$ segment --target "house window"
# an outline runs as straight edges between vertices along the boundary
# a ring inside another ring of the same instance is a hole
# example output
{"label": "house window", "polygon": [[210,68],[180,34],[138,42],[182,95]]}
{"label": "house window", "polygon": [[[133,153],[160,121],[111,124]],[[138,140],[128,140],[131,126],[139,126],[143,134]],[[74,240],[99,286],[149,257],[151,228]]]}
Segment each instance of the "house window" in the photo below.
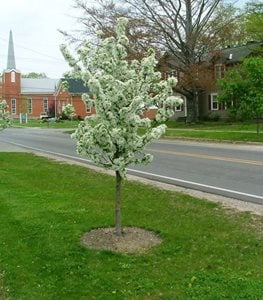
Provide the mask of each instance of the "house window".
{"label": "house window", "polygon": [[28,98],[27,101],[27,108],[28,114],[32,114],[32,98]]}
{"label": "house window", "polygon": [[43,111],[44,113],[48,113],[48,98],[43,98]]}
{"label": "house window", "polygon": [[219,110],[219,104],[217,98],[217,94],[211,94],[211,101],[210,99],[211,103],[211,110]]}
{"label": "house window", "polygon": [[183,106],[181,105],[183,104],[179,105],[175,107],[175,111],[179,112],[177,111],[183,111]]}
{"label": "house window", "polygon": [[225,65],[220,64],[216,64],[214,68],[215,74],[215,78],[218,79],[223,77],[224,75],[225,69]]}
{"label": "house window", "polygon": [[87,113],[91,113],[91,107],[90,106],[86,106],[86,111]]}
{"label": "house window", "polygon": [[164,75],[165,79],[171,78],[169,77],[173,77],[177,78],[178,76],[178,72],[176,70],[173,70],[165,72],[165,77]]}
{"label": "house window", "polygon": [[13,98],[11,100],[11,112],[12,114],[16,114],[16,100],[17,99]]}
{"label": "house window", "polygon": [[12,71],[11,74],[11,82],[14,83],[15,83],[16,79],[15,81],[16,78],[16,75],[14,71]]}
{"label": "house window", "polygon": [[175,106],[175,110],[174,108],[175,112],[185,111],[184,110],[184,104],[186,100],[184,96],[180,95],[175,95],[180,98],[181,98],[183,102],[182,103],[182,104]]}
{"label": "house window", "polygon": [[177,77],[177,71],[173,70],[169,72],[168,77],[168,78],[171,77]]}

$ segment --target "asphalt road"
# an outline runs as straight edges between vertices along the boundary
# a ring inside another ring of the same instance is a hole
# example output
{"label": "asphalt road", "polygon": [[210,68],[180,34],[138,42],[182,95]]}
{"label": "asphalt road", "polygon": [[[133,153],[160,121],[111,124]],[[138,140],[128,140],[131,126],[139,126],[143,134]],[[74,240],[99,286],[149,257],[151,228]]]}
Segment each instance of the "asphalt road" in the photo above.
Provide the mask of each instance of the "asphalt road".
{"label": "asphalt road", "polygon": [[[131,166],[128,171],[132,174],[168,183],[204,191],[225,196],[256,203],[263,205],[263,145],[257,145],[218,144],[210,143],[203,143],[179,141],[166,141],[160,140],[153,143],[147,148],[150,153],[154,154],[154,161],[150,164],[146,166]],[[75,141],[71,140],[68,134],[62,132],[66,130],[27,128],[20,129],[11,128],[0,133],[0,142],[19,147],[48,153],[86,162],[85,158],[80,158],[76,153],[75,148]]]}

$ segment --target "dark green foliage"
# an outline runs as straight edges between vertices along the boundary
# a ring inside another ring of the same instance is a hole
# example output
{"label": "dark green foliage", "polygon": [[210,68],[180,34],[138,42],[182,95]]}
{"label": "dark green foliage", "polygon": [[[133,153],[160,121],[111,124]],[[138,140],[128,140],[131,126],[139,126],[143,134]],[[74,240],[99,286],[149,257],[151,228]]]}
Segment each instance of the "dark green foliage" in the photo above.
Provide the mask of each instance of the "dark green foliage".
{"label": "dark green foliage", "polygon": [[47,78],[46,74],[44,73],[30,72],[31,73],[23,74],[22,73],[22,78],[35,78],[33,79]]}
{"label": "dark green foliage", "polygon": [[263,41],[263,5],[262,1],[258,0],[251,0],[253,1],[249,1],[246,5],[246,10],[245,21],[246,29],[248,36],[252,39],[250,40],[259,41]]}
{"label": "dark green foliage", "polygon": [[[220,90],[218,100],[226,104],[228,111],[229,111],[237,115],[241,115],[244,119],[257,119],[258,121],[262,118],[263,114],[263,57],[252,57],[244,60],[242,64],[235,67],[226,72],[224,78],[219,81],[219,86]],[[256,131],[259,132],[259,126]]]}

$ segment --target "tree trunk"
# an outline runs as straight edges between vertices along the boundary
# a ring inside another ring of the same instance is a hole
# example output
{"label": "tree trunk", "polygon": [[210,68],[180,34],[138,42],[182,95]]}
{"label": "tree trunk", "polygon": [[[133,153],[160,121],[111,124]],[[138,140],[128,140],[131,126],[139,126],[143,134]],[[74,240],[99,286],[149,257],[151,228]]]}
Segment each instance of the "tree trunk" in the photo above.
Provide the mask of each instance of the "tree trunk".
{"label": "tree trunk", "polygon": [[192,96],[187,97],[187,123],[196,123],[198,120],[198,94],[196,93],[192,94],[190,95]]}
{"label": "tree trunk", "polygon": [[121,188],[122,178],[118,170],[115,172],[116,176],[116,181],[115,200],[115,233],[117,236],[121,236],[122,234],[121,215]]}

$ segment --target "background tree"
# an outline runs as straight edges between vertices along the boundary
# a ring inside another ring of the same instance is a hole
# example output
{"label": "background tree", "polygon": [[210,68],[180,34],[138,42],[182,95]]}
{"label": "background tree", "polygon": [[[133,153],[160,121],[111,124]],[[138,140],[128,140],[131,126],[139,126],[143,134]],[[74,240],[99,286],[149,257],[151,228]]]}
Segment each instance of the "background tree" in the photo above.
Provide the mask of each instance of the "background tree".
{"label": "background tree", "polygon": [[6,101],[4,100],[0,100],[0,130],[2,130],[10,126],[11,124],[11,118],[10,114],[8,110],[8,106]]}
{"label": "background tree", "polygon": [[[112,30],[118,16],[126,16],[130,19],[128,34],[131,41],[128,53],[131,58],[135,57],[141,59],[149,45],[153,46],[161,53],[167,51],[174,59],[174,63],[173,67],[180,79],[175,91],[187,97],[188,121],[196,121],[198,114],[198,96],[199,92],[204,90],[207,84],[200,75],[204,70],[203,66],[198,65],[208,58],[208,53],[223,46],[242,40],[244,31],[236,21],[238,14],[237,10],[231,5],[223,5],[224,1],[220,0],[117,0],[99,0],[92,6],[89,1],[79,0],[75,0],[75,7],[81,10],[83,15],[79,20],[83,26],[79,32],[84,33],[94,40],[94,33],[98,30],[103,31],[103,38],[112,35]],[[63,32],[66,36],[70,37],[68,33]],[[197,73],[192,72],[197,69]]]}
{"label": "background tree", "polygon": [[126,29],[126,33],[129,39],[129,46],[127,49],[127,60],[138,59],[142,59],[147,51],[147,49],[151,47],[155,49],[157,55],[160,54],[157,47],[155,47],[158,36],[158,32],[149,26],[147,19],[140,17],[133,16],[130,9],[120,1],[106,0],[98,0],[95,4],[91,4],[90,1],[80,0],[74,0],[74,7],[81,12],[81,17],[77,18],[81,26],[77,31],[72,32],[68,32],[61,30],[60,31],[71,44],[75,44],[78,46],[84,43],[88,40],[93,44],[97,45],[100,39],[97,38],[97,31],[101,32],[100,38],[104,39],[108,37],[115,36],[115,28],[117,19],[121,17],[125,17],[129,19],[129,22]]}
{"label": "background tree", "polygon": [[237,116],[248,119],[257,119],[257,134],[259,134],[259,123],[262,118],[263,114],[263,57],[253,57],[245,59],[243,63],[226,72],[224,78],[219,81],[219,88],[220,88],[218,97],[219,101],[224,102],[226,105],[228,110],[233,113]]}
{"label": "background tree", "polygon": [[31,73],[23,74],[22,73],[22,78],[36,78],[34,79],[39,78],[47,78],[46,74],[44,73],[30,72]]}
{"label": "background tree", "polygon": [[251,39],[249,40],[260,41],[258,42],[263,41],[263,5],[262,1],[252,1],[247,3],[246,8],[246,14],[245,21],[246,29],[248,36]]}
{"label": "background tree", "polygon": [[239,8],[235,7],[232,3],[220,3],[215,10],[213,17],[208,23],[208,33],[204,33],[208,40],[205,44],[209,43],[211,50],[218,50],[223,49],[229,47],[234,47],[238,45],[244,45],[248,40],[248,35],[246,31],[245,19],[246,13]]}
{"label": "background tree", "polygon": [[[130,5],[134,9],[134,13],[137,17],[142,16],[149,21],[152,27],[161,32],[163,37],[160,42],[174,58],[174,66],[179,77],[179,83],[176,88],[177,92],[183,95],[187,98],[187,103],[188,121],[193,122],[197,121],[198,109],[198,92],[203,89],[204,80],[199,80],[200,76],[199,67],[200,63],[207,60],[208,55],[215,47],[215,35],[225,26],[231,23],[232,19],[226,23],[221,21],[221,16],[216,13],[216,9],[222,1],[218,0],[165,0],[122,0]],[[211,19],[218,25],[215,32],[211,30]],[[193,73],[193,69],[199,70],[197,73]]]}
{"label": "background tree", "polygon": [[24,96],[22,98],[21,96],[21,101],[18,105],[18,112],[24,114],[28,113],[28,108],[29,110],[28,103],[28,97]]}
{"label": "background tree", "polygon": [[[73,137],[77,140],[77,150],[79,154],[85,155],[97,164],[115,171],[116,179],[115,218],[115,230],[117,235],[122,235],[121,216],[121,184],[126,172],[126,167],[131,164],[147,164],[152,160],[152,156],[144,152],[145,146],[153,140],[158,138],[164,133],[166,126],[156,124],[165,120],[174,113],[172,108],[182,102],[171,94],[173,94],[172,88],[176,82],[173,77],[166,81],[161,81],[161,74],[155,70],[157,62],[153,50],[149,50],[147,56],[141,60],[127,61],[127,49],[129,41],[126,35],[127,18],[119,18],[116,29],[116,37],[106,38],[97,48],[93,49],[87,45],[78,50],[78,60],[74,59],[67,50],[65,46],[61,47],[64,56],[74,70],[73,74],[84,81],[91,91],[92,97],[88,94],[83,95],[83,99],[90,105],[95,105],[96,114],[85,118],[79,125]],[[143,113],[153,106],[157,107],[158,111],[154,123],[149,118],[142,118]],[[146,131],[142,134],[138,133],[141,126]]]}
{"label": "background tree", "polygon": [[76,116],[76,114],[75,109],[73,105],[69,103],[70,104],[65,105],[62,109],[62,117],[65,117],[71,120]]}

